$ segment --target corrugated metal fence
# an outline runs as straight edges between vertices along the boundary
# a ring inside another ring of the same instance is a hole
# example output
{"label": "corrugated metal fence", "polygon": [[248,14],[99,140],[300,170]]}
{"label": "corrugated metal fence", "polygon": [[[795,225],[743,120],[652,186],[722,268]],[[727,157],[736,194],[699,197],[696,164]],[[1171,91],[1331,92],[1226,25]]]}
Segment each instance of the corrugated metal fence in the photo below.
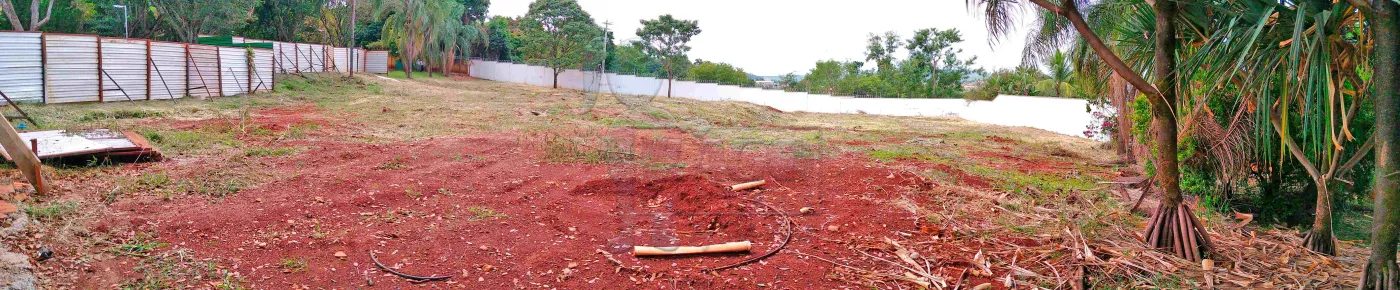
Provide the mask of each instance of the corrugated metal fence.
{"label": "corrugated metal fence", "polygon": [[388,52],[345,48],[323,45],[266,41],[234,37],[236,43],[273,43],[273,49],[255,49],[166,42],[142,39],[108,38],[98,36],[26,32],[0,32],[0,91],[14,101],[53,103],[104,102],[173,99],[189,96],[204,98],[225,96],[273,90],[275,80],[274,73],[331,72],[348,72],[352,60],[357,72],[387,73]]}

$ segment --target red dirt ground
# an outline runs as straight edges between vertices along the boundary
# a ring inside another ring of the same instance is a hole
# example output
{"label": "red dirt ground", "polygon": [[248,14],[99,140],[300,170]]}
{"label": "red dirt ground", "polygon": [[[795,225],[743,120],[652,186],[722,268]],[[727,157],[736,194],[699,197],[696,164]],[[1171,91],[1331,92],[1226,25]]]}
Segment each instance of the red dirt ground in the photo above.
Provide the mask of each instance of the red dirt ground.
{"label": "red dirt ground", "polygon": [[[882,256],[882,238],[893,238],[936,261],[942,277],[958,277],[981,246],[973,241],[937,239],[943,227],[886,201],[903,197],[925,205],[938,186],[909,173],[889,169],[856,154],[817,159],[797,159],[777,152],[733,151],[706,144],[683,130],[621,130],[607,133],[630,142],[631,151],[658,163],[685,163],[684,168],[652,169],[635,162],[616,164],[559,164],[542,162],[545,152],[535,136],[500,134],[449,137],[390,144],[302,140],[282,142],[275,146],[313,147],[297,155],[271,159],[266,170],[279,178],[217,201],[192,197],[166,201],[151,196],[119,201],[112,206],[119,211],[92,228],[157,233],[157,240],[193,250],[199,258],[212,258],[233,268],[255,289],[314,288],[362,288],[371,283],[379,288],[675,288],[773,288],[777,289],[848,288],[854,285],[842,280],[855,275],[821,260],[799,257],[795,252],[835,259],[861,268],[893,270],[892,266],[860,258],[856,250]],[[752,253],[661,258],[635,258],[629,253],[632,245],[699,245],[743,240],[754,242]],[[761,200],[782,210],[795,221],[791,242],[781,253],[760,262],[710,275],[697,270],[730,264],[768,252],[781,242],[783,229],[780,217],[748,199]],[[77,288],[106,288],[133,274],[134,260],[119,258],[90,265],[88,271],[112,270],[116,273],[79,277]],[[421,275],[457,275],[445,281],[415,284],[380,271],[370,261],[369,251],[376,251],[379,260],[403,272]],[[303,122],[310,108],[302,108],[269,124],[269,130],[286,130],[271,124]],[[725,186],[758,179],[769,181],[762,189],[735,193]],[[957,174],[968,186],[987,187],[987,181],[946,166],[934,168]],[[287,273],[277,266],[286,259],[304,259],[306,270]],[[608,252],[630,270],[620,270],[598,250]],[[970,277],[970,285],[997,281],[993,278]],[[799,207],[815,207],[813,214],[800,215]],[[1035,242],[1005,237],[1004,242],[1026,244]],[[207,122],[191,122],[189,126],[208,126]],[[343,259],[333,256],[338,251],[349,255]]]}

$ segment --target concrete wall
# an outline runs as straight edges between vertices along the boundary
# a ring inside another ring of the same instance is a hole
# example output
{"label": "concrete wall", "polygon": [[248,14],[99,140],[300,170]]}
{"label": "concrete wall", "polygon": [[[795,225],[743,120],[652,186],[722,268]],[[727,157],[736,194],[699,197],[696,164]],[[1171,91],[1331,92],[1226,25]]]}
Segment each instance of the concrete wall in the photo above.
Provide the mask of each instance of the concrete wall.
{"label": "concrete wall", "polygon": [[[772,107],[778,110],[825,113],[859,113],[896,116],[942,116],[959,117],[972,121],[999,125],[1032,127],[1067,135],[1083,137],[1083,131],[1094,121],[1086,100],[1062,98],[1015,96],[1000,96],[993,101],[968,101],[960,99],[925,99],[857,98],[732,86],[688,81],[675,81],[671,86],[663,79],[609,73],[594,85],[591,73],[570,70],[560,75],[560,88],[609,91],[616,94],[666,96],[668,87],[672,88],[672,96],[707,101],[740,101]],[[471,76],[484,79],[550,87],[552,79],[551,70],[543,67],[479,60],[473,60]]]}

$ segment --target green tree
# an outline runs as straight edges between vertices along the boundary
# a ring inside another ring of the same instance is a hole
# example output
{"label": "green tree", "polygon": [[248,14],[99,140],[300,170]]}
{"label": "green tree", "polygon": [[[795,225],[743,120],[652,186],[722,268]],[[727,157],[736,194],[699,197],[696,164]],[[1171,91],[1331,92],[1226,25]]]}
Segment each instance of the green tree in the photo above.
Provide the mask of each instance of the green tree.
{"label": "green tree", "polygon": [[747,73],[742,69],[738,68],[726,63],[720,63],[705,61],[701,61],[691,67],[688,76],[692,79],[698,81],[716,83],[728,85],[753,86],[756,82],[749,78]]}
{"label": "green tree", "polygon": [[490,4],[490,0],[460,0],[460,4],[464,7],[464,11],[461,16],[461,24],[471,24],[475,23],[479,24],[486,21],[486,13],[488,12]]}
{"label": "green tree", "polygon": [[383,35],[389,38],[388,42],[395,43],[407,78],[412,78],[413,62],[420,59],[420,55],[428,44],[429,38],[438,21],[443,21],[440,11],[444,0],[380,0],[375,3],[376,18],[384,19],[384,28]]}
{"label": "green tree", "polygon": [[652,20],[641,20],[642,27],[638,29],[636,33],[641,39],[647,52],[662,62],[668,82],[667,97],[671,96],[671,84],[676,76],[676,70],[679,66],[677,62],[684,62],[685,55],[690,49],[688,43],[692,37],[702,32],[697,21],[677,19],[668,14]]}
{"label": "green tree", "polygon": [[646,53],[642,43],[634,42],[621,45],[610,51],[614,54],[613,60],[609,63],[608,70],[613,72],[643,76],[660,76],[660,72],[663,68],[661,63],[650,55]]}
{"label": "green tree", "polygon": [[156,6],[158,12],[176,34],[178,40],[189,43],[195,43],[200,34],[222,34],[232,32],[235,28],[240,27],[251,18],[248,12],[259,4],[260,0],[234,0],[222,1],[217,5],[211,5],[207,1],[191,0],[150,0],[152,4]]}
{"label": "green tree", "polygon": [[300,33],[310,30],[306,25],[315,18],[323,5],[322,1],[290,0],[263,0],[253,11],[255,18],[242,27],[238,32],[243,36],[253,38],[287,42],[301,42]]}
{"label": "green tree", "polygon": [[[93,9],[88,19],[72,19],[63,17],[65,8],[72,9],[71,7],[58,6],[57,21],[47,26],[63,25],[63,22],[82,22],[77,25],[82,28],[70,32],[79,33],[91,33],[104,36],[117,37],[128,35],[126,29],[130,29],[129,34],[132,38],[160,39],[165,37],[168,27],[155,8],[149,1],[141,0],[97,0],[88,2],[77,1],[72,4],[79,4],[86,9]],[[122,8],[116,8],[112,5],[124,5],[128,8],[125,20]]]}
{"label": "green tree", "polygon": [[597,53],[588,51],[592,45],[601,34],[601,30],[594,22],[590,15],[573,0],[537,0],[532,2],[528,11],[521,19],[524,32],[523,47],[522,46],[524,60],[551,68],[553,79],[553,87],[558,88],[558,76],[567,69],[589,67],[598,60]]}
{"label": "green tree", "polygon": [[963,79],[974,71],[971,67],[976,58],[963,60],[956,56],[962,50],[952,47],[963,40],[959,31],[955,29],[940,30],[935,28],[917,30],[912,38],[907,41],[906,47],[909,51],[911,64],[915,66],[912,71],[923,75],[926,80],[920,91],[919,95],[923,97],[961,97]]}
{"label": "green tree", "polygon": [[[20,18],[20,14],[16,12],[16,7],[12,2],[17,0],[0,0],[0,13],[4,14],[8,21],[10,29],[18,31],[37,31],[52,19],[54,4],[60,0],[31,0],[28,6],[29,10],[27,15],[29,19],[28,26],[24,25]],[[40,12],[40,7],[47,7],[42,14]]]}
{"label": "green tree", "polygon": [[1062,97],[1065,91],[1069,85],[1069,81],[1073,78],[1072,69],[1066,54],[1061,51],[1057,51],[1048,58],[1046,64],[1049,71],[1049,80],[1051,81],[1054,97]]}

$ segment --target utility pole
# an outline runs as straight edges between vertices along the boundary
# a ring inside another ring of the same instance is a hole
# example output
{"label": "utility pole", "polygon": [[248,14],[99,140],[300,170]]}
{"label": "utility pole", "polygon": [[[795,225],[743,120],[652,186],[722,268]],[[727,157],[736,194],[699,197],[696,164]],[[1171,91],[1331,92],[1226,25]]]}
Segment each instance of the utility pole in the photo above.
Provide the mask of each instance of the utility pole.
{"label": "utility pole", "polygon": [[124,38],[129,38],[129,26],[128,13],[128,9],[126,5],[113,5],[114,8],[119,8],[123,9],[123,22],[124,34]]}
{"label": "utility pole", "polygon": [[356,69],[354,53],[356,49],[355,46],[355,41],[356,11],[356,0],[349,0],[351,8],[350,36],[349,45],[347,49],[347,62],[349,65],[350,78],[354,76],[354,70]]}
{"label": "utility pole", "polygon": [[603,45],[603,57],[602,64],[600,68],[600,73],[606,74],[606,65],[608,46],[610,44],[610,40],[608,36],[608,32],[610,24],[611,24],[609,20],[604,22],[605,27],[604,28],[602,37]]}

